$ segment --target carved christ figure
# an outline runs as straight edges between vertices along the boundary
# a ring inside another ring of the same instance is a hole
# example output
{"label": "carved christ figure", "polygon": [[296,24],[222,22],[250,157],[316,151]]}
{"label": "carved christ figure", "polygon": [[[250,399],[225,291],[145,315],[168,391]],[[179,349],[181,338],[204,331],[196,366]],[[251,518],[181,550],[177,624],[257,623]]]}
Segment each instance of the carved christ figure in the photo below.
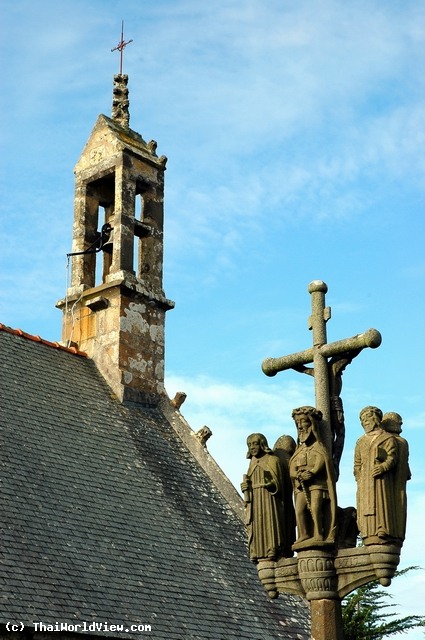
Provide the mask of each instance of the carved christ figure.
{"label": "carved christ figure", "polygon": [[293,548],[297,549],[326,544],[334,544],[336,534],[336,508],[337,510],[334,469],[331,458],[326,447],[320,442],[318,424],[322,418],[321,412],[312,407],[306,406],[293,410],[292,415],[296,423],[298,436],[298,446],[290,461],[289,469],[294,489],[295,510],[298,536]]}
{"label": "carved christ figure", "polygon": [[[345,426],[343,405],[341,396],[342,386],[342,376],[345,369],[361,351],[360,347],[331,357],[327,364],[329,391],[330,413],[330,424],[332,435],[332,457],[336,476],[336,480],[338,480],[340,468],[340,462],[344,446],[345,438]],[[315,373],[314,368],[303,365],[293,366],[294,370],[314,377]]]}
{"label": "carved christ figure", "polygon": [[273,454],[264,435],[255,432],[247,438],[248,451],[247,456],[250,460],[248,471],[241,484],[241,488],[244,495],[250,559],[255,562],[264,559],[275,560],[284,555],[285,549],[283,494],[283,476],[281,463],[279,457]]}

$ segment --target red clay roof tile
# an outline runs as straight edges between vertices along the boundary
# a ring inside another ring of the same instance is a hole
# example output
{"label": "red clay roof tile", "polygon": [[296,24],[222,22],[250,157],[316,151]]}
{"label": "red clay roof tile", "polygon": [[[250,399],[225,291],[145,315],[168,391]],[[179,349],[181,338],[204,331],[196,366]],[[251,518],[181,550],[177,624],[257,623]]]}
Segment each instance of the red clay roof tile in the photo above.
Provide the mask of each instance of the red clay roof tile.
{"label": "red clay roof tile", "polygon": [[84,357],[88,357],[86,353],[78,350],[75,346],[67,347],[62,345],[58,342],[52,342],[44,339],[37,335],[33,335],[25,332],[20,329],[14,329],[0,323],[0,331],[2,330],[8,333],[22,337],[35,342],[39,342],[49,347],[58,349],[77,355]]}

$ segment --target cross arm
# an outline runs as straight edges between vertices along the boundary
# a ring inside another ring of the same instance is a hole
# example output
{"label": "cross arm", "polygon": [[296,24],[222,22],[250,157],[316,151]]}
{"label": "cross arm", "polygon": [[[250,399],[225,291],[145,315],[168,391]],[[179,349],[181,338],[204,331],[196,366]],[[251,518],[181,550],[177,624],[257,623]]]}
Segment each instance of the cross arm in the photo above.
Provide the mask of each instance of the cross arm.
{"label": "cross arm", "polygon": [[[382,338],[380,333],[375,329],[370,329],[365,332],[352,337],[331,343],[326,343],[316,348],[323,357],[329,357],[354,350],[360,350],[367,347],[376,348],[381,344]],[[282,371],[310,363],[314,361],[315,348],[312,348],[286,356],[274,358],[266,358],[262,364],[262,369],[264,374],[271,377]]]}

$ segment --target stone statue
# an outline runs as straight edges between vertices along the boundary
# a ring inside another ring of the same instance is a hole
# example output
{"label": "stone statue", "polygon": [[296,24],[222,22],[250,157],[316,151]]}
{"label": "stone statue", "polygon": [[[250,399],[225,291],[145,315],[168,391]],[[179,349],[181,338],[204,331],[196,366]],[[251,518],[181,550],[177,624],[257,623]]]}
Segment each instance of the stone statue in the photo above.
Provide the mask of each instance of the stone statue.
{"label": "stone statue", "polygon": [[395,482],[396,488],[396,498],[399,502],[396,512],[397,520],[397,533],[396,537],[402,540],[405,538],[407,514],[407,504],[406,485],[407,481],[411,479],[411,471],[409,465],[409,447],[408,443],[400,434],[402,430],[401,426],[403,422],[401,417],[398,413],[392,412],[388,412],[383,415],[381,426],[395,437],[398,450]]}
{"label": "stone statue", "polygon": [[246,457],[251,460],[248,471],[241,484],[241,489],[244,495],[246,522],[250,559],[255,562],[266,559],[275,560],[283,556],[286,547],[284,527],[283,476],[282,464],[278,456],[274,454],[270,448],[264,435],[255,433],[247,437],[248,452]]}
{"label": "stone statue", "polygon": [[[357,441],[355,455],[355,475],[358,483],[357,506],[338,507],[335,487],[344,446],[345,426],[342,392],[343,378],[348,365],[366,348],[378,348],[382,342],[381,334],[375,329],[331,343],[327,341],[326,323],[331,317],[331,308],[325,304],[326,283],[317,279],[307,286],[311,297],[311,314],[308,319],[308,327],[312,332],[312,347],[276,358],[265,358],[261,368],[268,377],[290,369],[314,377],[315,407],[307,406],[296,409],[292,413],[298,432],[298,446],[289,461],[289,475],[293,486],[297,537],[291,548],[297,557],[281,557],[276,562],[265,559],[257,562],[258,577],[271,598],[283,593],[296,594],[309,601],[311,614],[311,636],[323,640],[343,638],[341,600],[354,590],[375,580],[387,587],[397,571],[406,522],[406,483],[410,476],[407,443],[401,436],[401,417],[393,413],[384,414],[376,407],[367,407],[360,413],[365,435]],[[274,453],[282,458],[284,470],[291,444],[282,436],[274,446]],[[284,488],[284,515],[287,520],[287,500]],[[357,545],[360,532],[365,544]],[[248,484],[242,486],[248,495]]]}
{"label": "stone statue", "polygon": [[297,542],[293,545],[294,550],[318,546],[324,546],[335,543],[336,531],[336,516],[337,508],[335,484],[335,474],[331,456],[324,444],[320,441],[318,424],[322,418],[321,412],[312,407],[306,406],[293,410],[292,415],[297,426],[298,438],[298,446],[290,461],[290,474],[294,489],[295,511],[298,534]]}
{"label": "stone statue", "polygon": [[357,547],[358,538],[359,532],[357,524],[357,513],[355,508],[351,506],[343,508],[337,506],[337,549],[348,549]]}
{"label": "stone statue", "polygon": [[332,357],[328,362],[329,391],[330,401],[330,411],[332,438],[332,455],[336,476],[336,480],[338,480],[340,469],[340,462],[344,446],[345,438],[345,426],[343,405],[341,396],[342,386],[342,376],[345,369],[360,352],[362,349],[355,349]]}
{"label": "stone statue", "polygon": [[286,435],[282,435],[277,440],[273,448],[274,454],[278,456],[282,464],[283,482],[284,523],[283,521],[285,546],[284,551],[284,557],[293,557],[292,546],[296,538],[296,527],[295,512],[293,502],[293,495],[292,484],[289,473],[289,462],[296,449],[296,443],[292,436]]}
{"label": "stone statue", "polygon": [[[345,426],[343,405],[341,396],[342,386],[342,376],[345,369],[360,352],[362,348],[357,348],[332,356],[327,363],[327,368],[329,391],[331,440],[332,448],[332,456],[337,482],[340,471],[340,462],[344,446],[345,438]],[[315,377],[315,369],[304,365],[297,365],[292,368],[297,371]]]}
{"label": "stone statue", "polygon": [[355,449],[354,472],[357,483],[357,516],[360,533],[365,545],[378,544],[401,543],[404,537],[400,530],[400,511],[402,507],[398,477],[399,473],[399,445],[394,434],[384,430],[382,423],[383,413],[378,407],[367,406],[360,413],[360,421],[366,433],[358,439]]}

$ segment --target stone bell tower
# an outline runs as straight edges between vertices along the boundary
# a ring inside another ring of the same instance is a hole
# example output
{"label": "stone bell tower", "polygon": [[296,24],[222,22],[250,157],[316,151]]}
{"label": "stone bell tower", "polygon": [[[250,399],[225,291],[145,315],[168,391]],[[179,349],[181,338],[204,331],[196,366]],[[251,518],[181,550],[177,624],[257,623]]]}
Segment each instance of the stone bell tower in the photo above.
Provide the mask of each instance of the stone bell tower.
{"label": "stone bell tower", "polygon": [[140,135],[129,128],[128,76],[121,73],[114,76],[112,119],[104,115],[99,116],[75,169],[74,219],[70,285],[65,298],[56,304],[63,312],[63,342],[73,344],[93,358],[99,370],[120,400],[155,402],[164,392],[164,336],[165,312],[175,305],[164,296],[163,285],[163,211],[165,156],[157,157],[155,141],[146,143]]}

